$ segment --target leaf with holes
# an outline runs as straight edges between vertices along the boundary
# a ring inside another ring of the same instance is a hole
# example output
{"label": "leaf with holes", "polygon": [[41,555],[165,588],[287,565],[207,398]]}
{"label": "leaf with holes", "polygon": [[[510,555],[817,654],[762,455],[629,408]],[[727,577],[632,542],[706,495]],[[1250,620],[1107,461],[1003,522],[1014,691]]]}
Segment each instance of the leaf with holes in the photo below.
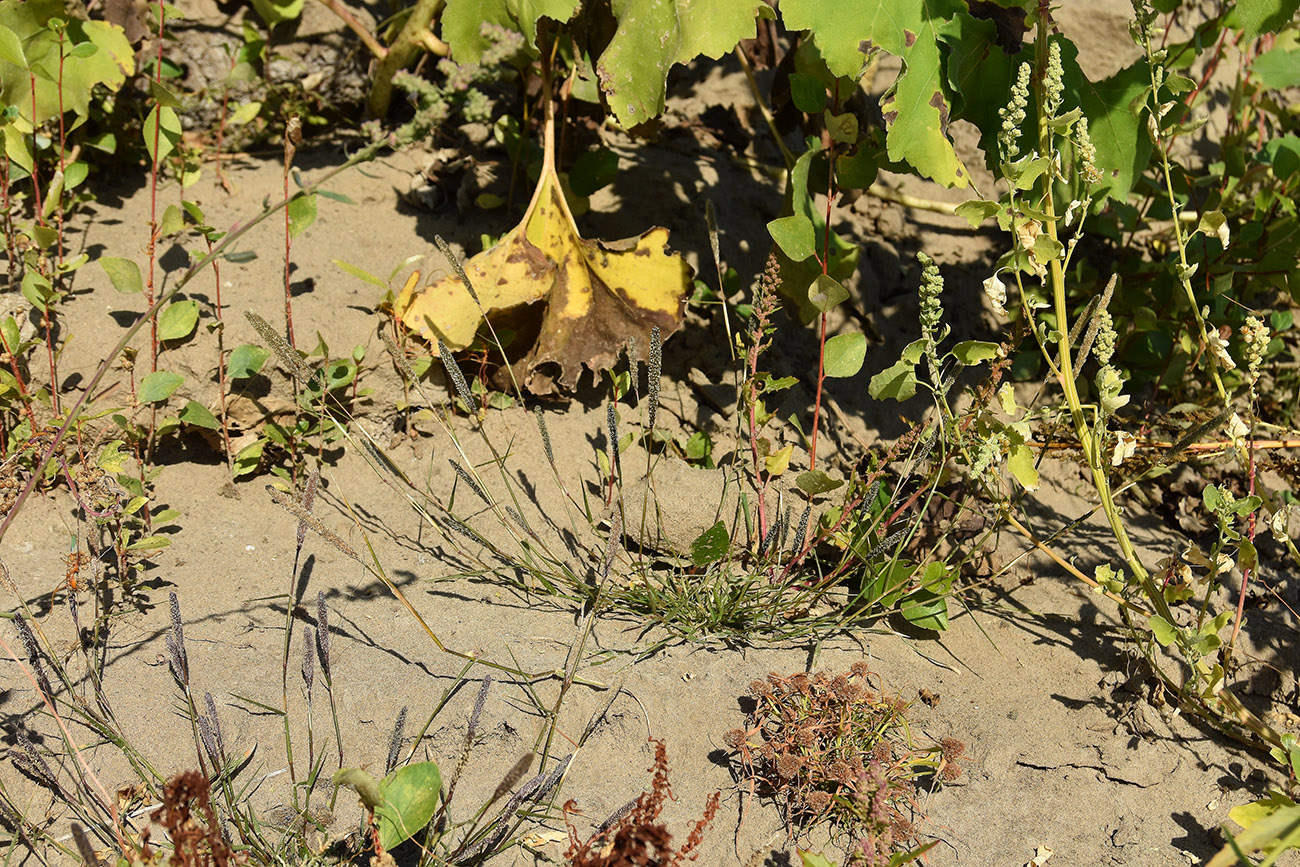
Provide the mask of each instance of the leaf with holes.
{"label": "leaf with holes", "polygon": [[727,555],[730,545],[730,539],[725,523],[719,520],[692,542],[690,555],[693,563],[697,566],[704,566],[717,562]]}

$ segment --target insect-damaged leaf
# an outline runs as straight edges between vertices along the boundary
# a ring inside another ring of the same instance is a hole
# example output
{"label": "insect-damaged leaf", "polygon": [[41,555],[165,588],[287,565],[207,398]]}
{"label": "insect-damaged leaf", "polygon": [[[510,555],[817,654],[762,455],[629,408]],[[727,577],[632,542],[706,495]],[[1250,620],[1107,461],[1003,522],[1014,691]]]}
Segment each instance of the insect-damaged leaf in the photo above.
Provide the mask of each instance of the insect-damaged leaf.
{"label": "insect-damaged leaf", "polygon": [[394,307],[404,324],[430,341],[442,341],[455,351],[472,343],[484,315],[536,304],[540,327],[538,340],[523,358],[513,361],[518,379],[534,393],[553,392],[555,381],[568,390],[576,386],[584,364],[597,373],[612,366],[629,337],[635,337],[643,355],[655,325],[665,337],[681,327],[684,299],[691,286],[692,271],[680,256],[666,251],[667,229],[656,227],[637,237],[610,243],[582,239],[566,203],[554,168],[552,136],[547,135],[548,154],[533,201],[521,222],[495,245],[465,262],[465,269],[482,305],[478,305],[455,274],[421,288],[409,280]]}

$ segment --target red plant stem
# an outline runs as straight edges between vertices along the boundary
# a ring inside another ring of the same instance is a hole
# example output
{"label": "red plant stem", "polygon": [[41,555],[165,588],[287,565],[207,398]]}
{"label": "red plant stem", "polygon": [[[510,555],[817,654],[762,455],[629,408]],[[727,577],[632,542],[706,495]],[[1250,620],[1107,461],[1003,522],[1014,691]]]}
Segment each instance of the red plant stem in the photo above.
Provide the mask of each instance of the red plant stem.
{"label": "red plant stem", "polygon": [[[1242,572],[1242,581],[1233,628],[1228,647],[1228,654],[1232,654],[1240,630],[1251,572],[1251,568],[1244,568]],[[1253,440],[1249,448],[1248,495],[1253,497],[1256,487],[1256,464]],[[1248,537],[1253,546],[1256,533],[1257,517],[1258,508],[1250,512],[1248,519]]]}
{"label": "red plant stem", "polygon": [[[59,150],[59,170],[66,183],[66,129],[63,92],[63,79],[65,58],[64,45],[65,33],[59,29],[59,79],[58,86],[60,143]],[[61,201],[56,203],[55,209],[57,221],[57,264],[62,266],[64,255],[64,214]]]}
{"label": "red plant stem", "polygon": [[36,78],[34,73],[29,72],[31,92],[32,122],[33,129],[32,134],[33,138],[31,179],[33,188],[35,216],[37,224],[44,225],[43,207],[38,177],[38,169],[36,135],[37,124],[36,119],[37,112],[36,93]]}
{"label": "red plant stem", "polygon": [[[212,262],[215,284],[215,317],[217,321],[218,364],[220,417],[225,454],[229,470],[233,471],[233,466],[229,433],[227,405],[227,384],[225,363],[221,289],[221,282],[218,259],[213,257]],[[213,242],[209,237],[206,241],[209,255],[213,253]]]}
{"label": "red plant stem", "polygon": [[[146,303],[151,308],[154,304],[156,249],[158,234],[157,207],[157,191],[159,162],[156,157],[160,141],[161,107],[155,99],[155,123],[153,131],[153,152],[156,158],[151,161],[150,190],[150,200],[151,212],[149,237],[147,246],[148,262],[148,272],[146,284]],[[157,38],[158,42],[155,75],[155,82],[161,87],[161,76],[165,27],[165,5],[163,0],[159,0],[158,5],[159,24]],[[155,315],[150,322],[150,371],[156,373],[158,351],[157,320]]]}
{"label": "red plant stem", "polygon": [[15,243],[16,234],[13,227],[13,218],[11,210],[12,203],[10,185],[10,159],[6,153],[3,157],[3,172],[0,176],[0,199],[3,205],[3,227],[5,236],[8,267],[8,282],[12,287],[16,275],[17,257]]}
{"label": "red plant stem", "polygon": [[33,434],[39,430],[31,403],[30,398],[14,353],[15,347],[10,347],[4,333],[0,330],[0,344],[2,344],[17,385]]}
{"label": "red plant stem", "polygon": [[290,198],[289,191],[289,166],[286,162],[283,178],[283,190],[286,203],[284,210],[284,286],[285,300],[286,334],[289,345],[296,350],[291,305],[291,227],[288,203]]}
{"label": "red plant stem", "polygon": [[[809,465],[810,471],[816,469],[816,460],[821,401],[825,376],[824,364],[826,339],[827,316],[824,310],[820,316],[819,355],[817,385],[812,424]],[[835,141],[827,132],[828,146],[828,182],[823,247],[823,254],[821,258],[822,274],[828,276],[831,230],[831,216],[835,192],[834,166],[835,162]],[[838,79],[835,84],[833,101],[834,113],[838,115]]]}
{"label": "red plant stem", "polygon": [[761,322],[756,327],[749,354],[749,380],[747,384],[748,390],[750,444],[755,476],[759,483],[758,510],[760,540],[765,539],[768,531],[768,523],[766,513],[766,493],[768,478],[760,461],[757,432],[756,411],[757,394],[753,379],[757,374],[757,364],[759,349],[763,338]]}

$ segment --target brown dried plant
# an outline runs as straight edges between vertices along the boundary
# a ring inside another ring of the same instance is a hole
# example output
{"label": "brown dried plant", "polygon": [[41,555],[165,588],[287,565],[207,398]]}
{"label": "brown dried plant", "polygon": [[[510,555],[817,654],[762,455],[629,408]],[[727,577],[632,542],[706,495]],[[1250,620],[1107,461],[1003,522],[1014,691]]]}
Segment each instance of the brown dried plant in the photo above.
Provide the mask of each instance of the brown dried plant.
{"label": "brown dried plant", "polygon": [[570,846],[565,856],[573,867],[672,867],[695,859],[705,831],[715,816],[720,802],[720,792],[714,792],[706,801],[702,818],[694,824],[681,848],[674,849],[667,826],[657,821],[666,803],[673,798],[669,781],[666,748],[663,742],[652,738],[655,751],[651,789],[607,819],[588,840],[581,842],[569,817],[575,810],[575,802],[569,801],[563,806],[570,838]]}
{"label": "brown dried plant", "polygon": [[[171,841],[173,851],[168,863],[177,867],[226,867],[245,863],[245,858],[234,853],[223,837],[221,828],[212,805],[208,779],[199,771],[189,771],[178,774],[167,782],[163,791],[163,805],[151,814],[151,820],[162,825]],[[147,828],[143,838],[142,861],[147,864],[151,860]]]}
{"label": "brown dried plant", "polygon": [[919,843],[917,785],[919,777],[951,783],[963,772],[957,761],[966,746],[956,738],[945,738],[937,747],[918,749],[912,745],[906,717],[907,703],[899,697],[886,694],[871,683],[873,676],[866,664],[859,661],[847,673],[830,676],[821,673],[769,674],[766,680],[751,682],[749,689],[753,707],[747,715],[745,728],[728,731],[723,740],[736,755],[739,776],[750,781],[752,793],[775,800],[792,835],[825,820],[849,842],[850,864],[886,864],[891,854]]}

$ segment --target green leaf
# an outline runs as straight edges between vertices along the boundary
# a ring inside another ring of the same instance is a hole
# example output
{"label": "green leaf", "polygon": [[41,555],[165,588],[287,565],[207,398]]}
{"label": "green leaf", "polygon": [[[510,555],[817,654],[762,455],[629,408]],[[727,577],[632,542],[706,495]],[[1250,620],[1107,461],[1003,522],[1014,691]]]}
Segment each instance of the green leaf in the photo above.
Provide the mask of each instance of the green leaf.
{"label": "green leaf", "polygon": [[[808,180],[814,160],[821,152],[819,139],[810,138],[805,141],[808,149],[798,158],[790,171],[785,212],[803,216],[812,223],[815,237],[823,237],[829,233],[830,253],[827,271],[832,278],[842,281],[847,280],[856,272],[860,248],[856,243],[848,241],[835,232],[826,233],[825,212],[814,206]],[[800,261],[793,261],[777,246],[776,251],[780,262],[781,294],[797,308],[799,319],[807,324],[817,318],[820,312],[812,303],[805,288],[809,286],[823,273],[822,263],[813,257]]]}
{"label": "green leaf", "polygon": [[1276,32],[1292,20],[1300,6],[1300,0],[1239,0],[1236,4],[1236,14],[1246,40],[1252,40],[1262,33]]}
{"label": "green leaf", "polygon": [[176,389],[184,381],[184,377],[174,373],[163,371],[156,371],[145,376],[141,381],[138,392],[138,398],[141,403],[154,403],[165,401]]}
{"label": "green leaf", "polygon": [[848,299],[849,294],[839,281],[827,274],[819,274],[814,280],[808,290],[808,299],[814,308],[823,313],[827,313],[844,301]]}
{"label": "green leaf", "polygon": [[167,237],[178,233],[184,229],[184,215],[181,209],[174,205],[168,205],[164,212],[159,224],[158,230],[160,237]]}
{"label": "green leaf", "polygon": [[374,811],[378,826],[381,847],[386,851],[405,841],[424,828],[432,818],[436,810],[441,790],[441,776],[437,765],[432,762],[420,762],[400,768],[387,776],[378,784],[378,803]]}
{"label": "green leaf", "polygon": [[878,152],[864,141],[859,143],[855,153],[847,155],[837,153],[835,163],[836,181],[842,189],[865,189],[875,182],[879,171]]}
{"label": "green leaf", "polygon": [[362,768],[340,768],[332,775],[332,783],[336,786],[346,785],[354,789],[357,793],[361,802],[368,810],[373,811],[377,810],[381,804],[379,785],[369,773]]}
{"label": "green leaf", "polygon": [[124,445],[123,441],[113,440],[103,446],[96,459],[96,465],[101,469],[110,474],[115,475],[122,472],[130,455],[121,451],[121,447]]}
{"label": "green leaf", "polygon": [[188,299],[172,303],[158,315],[158,338],[163,341],[184,339],[194,332],[199,316],[199,310],[197,301]]}
{"label": "green leaf", "polygon": [[243,344],[235,348],[230,354],[227,364],[227,378],[233,380],[249,378],[259,373],[271,352],[256,344]]}
{"label": "green leaf", "polygon": [[98,260],[101,267],[105,272],[116,290],[123,293],[142,293],[144,288],[141,273],[137,264],[132,260],[122,258],[105,256]]}
{"label": "green leaf", "polygon": [[537,23],[543,16],[562,24],[568,22],[578,11],[582,0],[448,0],[441,16],[441,36],[449,45],[453,59],[462,63],[475,63],[491,43],[481,30],[484,24],[497,24],[523,33],[530,49],[536,49]]}
{"label": "green leaf", "polygon": [[821,853],[814,853],[801,849],[797,849],[797,853],[801,859],[802,867],[836,867],[835,863]]}
{"label": "green leaf", "polygon": [[663,112],[667,74],[674,64],[686,64],[701,55],[717,60],[732,50],[742,39],[755,37],[759,0],[610,0],[617,27],[612,38],[596,64],[597,75],[611,112],[621,126],[630,127],[652,119]]}
{"label": "green leaf", "polygon": [[381,279],[367,271],[359,267],[339,259],[333,259],[332,262],[343,271],[358,279],[382,289],[387,289],[388,285]]}
{"label": "green leaf", "polygon": [[14,65],[23,69],[27,69],[27,61],[18,35],[9,27],[0,25],[0,60]]}
{"label": "green leaf", "polygon": [[181,139],[182,128],[174,110],[169,107],[155,105],[147,117],[143,127],[143,134],[146,148],[151,160],[156,164],[166,159],[172,152]]}
{"label": "green leaf", "polygon": [[825,343],[824,367],[826,376],[841,378],[855,376],[861,369],[865,358],[866,348],[866,339],[863,333],[847,333],[833,336]]}
{"label": "green leaf", "polygon": [[[24,122],[39,124],[70,111],[82,119],[88,115],[92,98],[103,99],[96,91],[99,85],[111,93],[119,91],[127,76],[134,73],[134,52],[121,27],[102,21],[69,19],[64,3],[51,0],[30,0],[26,3],[6,2],[0,5],[0,24],[16,34],[22,46],[27,69],[8,65],[0,73],[0,81],[7,103],[16,107]],[[64,61],[60,70],[60,44],[58,35],[46,26],[53,17],[67,22],[63,50],[68,52],[68,43],[92,43],[98,50],[87,56]],[[36,73],[36,99],[32,99],[32,80],[26,69]]]}
{"label": "green leaf", "polygon": [[1251,65],[1251,73],[1259,79],[1268,88],[1280,90],[1300,86],[1300,51],[1292,47],[1276,44],[1273,48],[1257,57]]}
{"label": "green leaf", "polygon": [[767,225],[768,232],[784,254],[793,261],[801,261],[814,255],[816,248],[816,240],[812,222],[800,213],[771,221]]}
{"label": "green leaf", "polygon": [[721,519],[692,542],[690,555],[694,566],[705,566],[718,561],[727,555],[730,545],[730,538],[725,523]]}
{"label": "green leaf", "polygon": [[64,174],[64,189],[70,191],[81,185],[87,177],[89,169],[88,164],[80,161],[76,161],[67,165]]}
{"label": "green leaf", "polygon": [[252,0],[252,4],[259,15],[269,27],[298,18],[302,12],[304,0]]}
{"label": "green leaf", "polygon": [[30,145],[26,137],[18,130],[14,124],[6,124],[3,128],[5,153],[12,163],[23,169],[30,174],[34,166],[34,161]]}
{"label": "green leaf", "polygon": [[910,362],[905,359],[901,359],[895,364],[873,376],[868,385],[868,392],[871,397],[878,400],[891,399],[902,401],[908,400],[916,394],[917,382],[915,371],[915,362]]}
{"label": "green leaf", "polygon": [[1177,634],[1177,629],[1160,615],[1152,615],[1149,619],[1148,624],[1156,641],[1162,646],[1168,646],[1175,638]]}
{"label": "green leaf", "polygon": [[1039,472],[1036,467],[1034,454],[1032,448],[1023,442],[1011,446],[1007,460],[1008,468],[1020,484],[1028,491],[1036,491],[1040,484]]}
{"label": "green leaf", "polygon": [[575,161],[568,175],[570,189],[579,196],[589,196],[613,182],[617,174],[619,162],[618,154],[606,147],[583,152]]}
{"label": "green leaf", "polygon": [[[1255,818],[1244,812],[1240,814],[1244,818],[1253,818],[1252,824],[1242,833],[1237,835],[1207,863],[1205,867],[1227,867],[1241,863],[1236,851],[1248,853],[1262,851],[1268,856],[1262,865],[1270,865],[1276,862],[1276,857],[1287,850],[1300,847],[1300,807],[1292,803]],[[1232,814],[1241,808],[1235,808],[1228,814],[1237,822],[1237,817]]]}
{"label": "green leaf", "polygon": [[973,199],[962,203],[956,206],[955,213],[969,222],[972,228],[978,228],[984,221],[998,213],[1001,207],[998,202]]}
{"label": "green leaf", "polygon": [[314,223],[317,215],[317,198],[315,194],[299,196],[291,200],[287,206],[289,218],[289,230],[291,238],[296,238],[304,231]]}
{"label": "green leaf", "polygon": [[952,350],[954,357],[965,366],[970,366],[997,357],[999,350],[999,345],[995,343],[984,341],[969,340],[957,343]]}
{"label": "green leaf", "polygon": [[791,98],[796,108],[809,115],[816,115],[824,110],[827,99],[826,87],[819,78],[813,75],[801,73],[791,73],[789,78]]}
{"label": "green leaf", "polygon": [[185,423],[213,430],[220,430],[220,421],[204,406],[196,401],[190,400],[180,413],[180,419]]}
{"label": "green leaf", "polygon": [[844,485],[843,481],[830,478],[825,472],[818,470],[812,470],[801,473],[796,479],[796,484],[799,488],[810,496],[815,496],[832,491]]}
{"label": "green leaf", "polygon": [[824,124],[833,141],[840,144],[853,145],[858,142],[859,128],[857,116],[848,112],[836,115],[827,110],[824,113]]}
{"label": "green leaf", "polygon": [[260,464],[266,442],[266,440],[260,438],[239,450],[232,462],[232,478],[236,479],[256,472]]}
{"label": "green leaf", "polygon": [[126,550],[133,551],[137,551],[156,550],[168,547],[172,544],[172,539],[166,536],[159,536],[155,535],[142,538],[131,543],[126,546]]}

